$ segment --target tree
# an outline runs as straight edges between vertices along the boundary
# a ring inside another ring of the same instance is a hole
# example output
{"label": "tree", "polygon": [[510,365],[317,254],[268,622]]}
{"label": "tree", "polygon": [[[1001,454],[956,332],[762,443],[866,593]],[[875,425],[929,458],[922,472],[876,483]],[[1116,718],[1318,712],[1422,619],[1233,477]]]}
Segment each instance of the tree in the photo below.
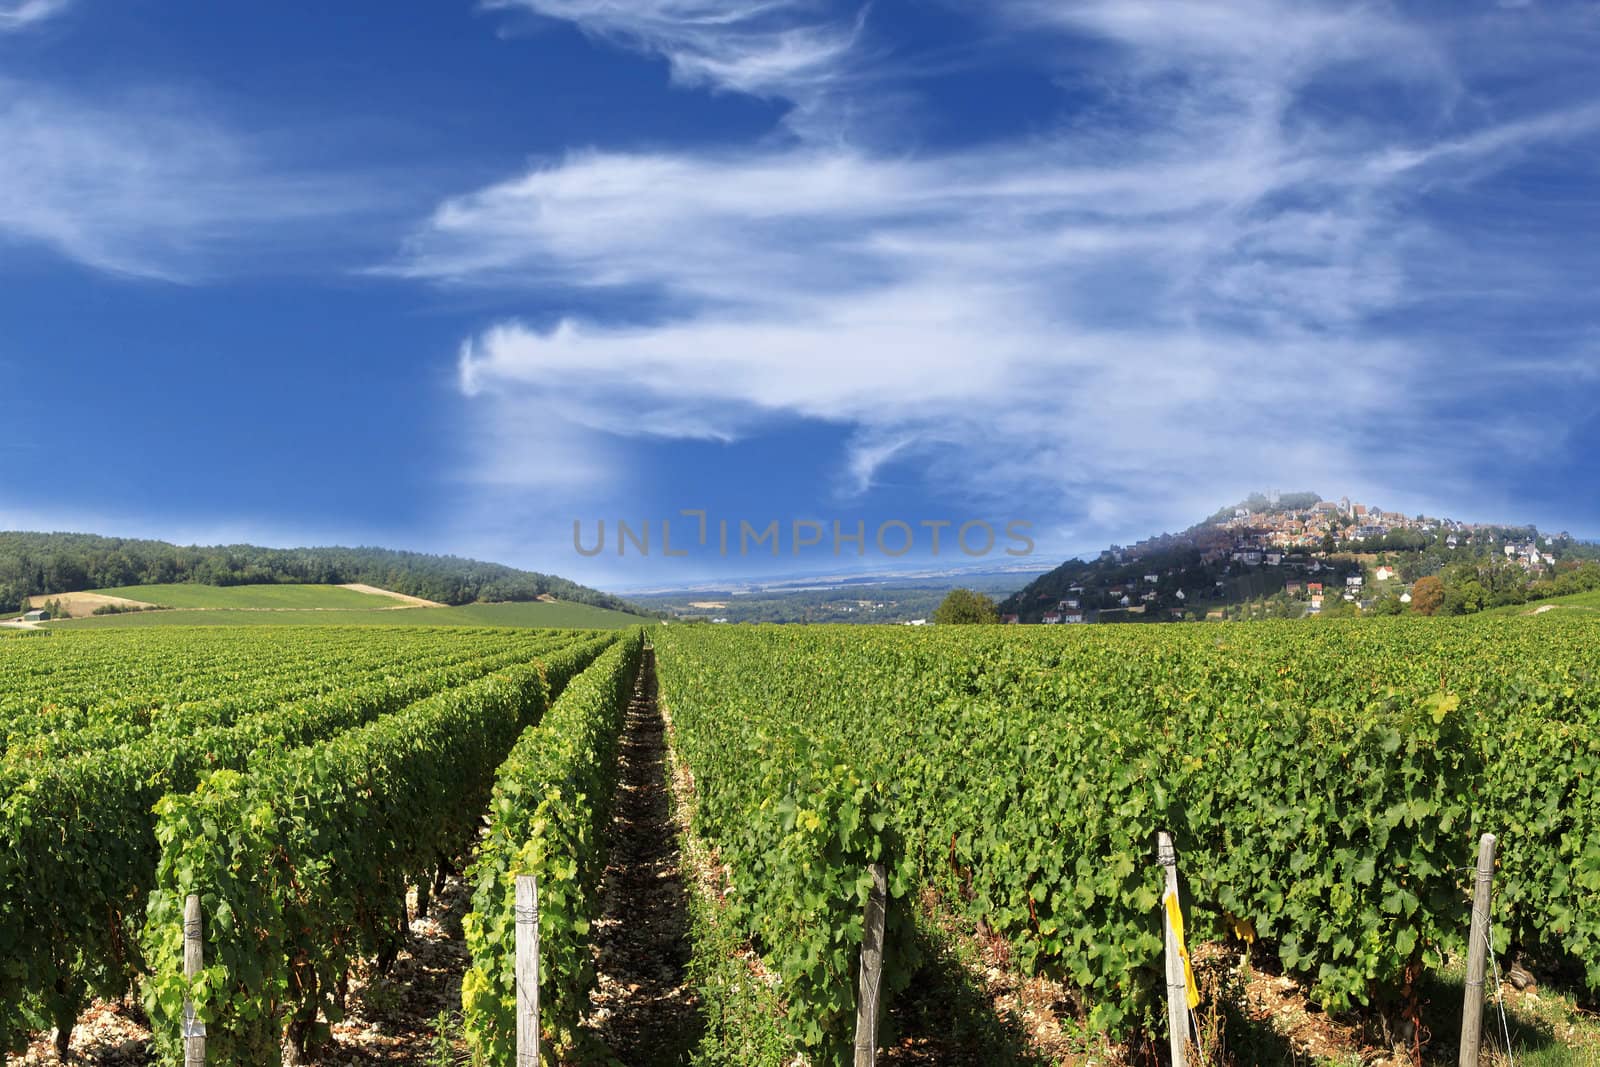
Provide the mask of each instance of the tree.
{"label": "tree", "polygon": [[1380,598],[1374,603],[1372,610],[1375,615],[1399,615],[1403,613],[1404,606],[1397,596],[1391,594]]}
{"label": "tree", "polygon": [[1470,579],[1458,585],[1447,587],[1444,609],[1446,614],[1461,615],[1476,613],[1484,608],[1488,597],[1486,588],[1476,579]]}
{"label": "tree", "polygon": [[995,603],[987,596],[967,588],[957,588],[951,590],[934,613],[932,621],[937,624],[981,624],[998,622],[998,615]]}
{"label": "tree", "polygon": [[1411,606],[1414,613],[1429,616],[1436,614],[1445,601],[1444,582],[1438,576],[1428,576],[1417,580],[1413,585],[1411,591],[1412,601]]}

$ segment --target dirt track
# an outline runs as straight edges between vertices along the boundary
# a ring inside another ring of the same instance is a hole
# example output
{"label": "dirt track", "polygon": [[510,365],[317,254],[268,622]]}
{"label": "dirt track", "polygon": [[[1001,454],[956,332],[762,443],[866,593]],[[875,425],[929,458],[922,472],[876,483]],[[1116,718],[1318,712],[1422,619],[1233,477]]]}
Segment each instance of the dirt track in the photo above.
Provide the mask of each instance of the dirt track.
{"label": "dirt track", "polygon": [[590,995],[590,1011],[584,1025],[597,1033],[612,1055],[633,1067],[686,1063],[698,1024],[696,999],[686,975],[690,952],[688,903],[667,785],[664,722],[656,700],[653,652],[647,652],[637,689],[628,711],[621,752],[618,796],[613,819],[610,862],[603,878],[604,914],[593,926],[598,983]]}

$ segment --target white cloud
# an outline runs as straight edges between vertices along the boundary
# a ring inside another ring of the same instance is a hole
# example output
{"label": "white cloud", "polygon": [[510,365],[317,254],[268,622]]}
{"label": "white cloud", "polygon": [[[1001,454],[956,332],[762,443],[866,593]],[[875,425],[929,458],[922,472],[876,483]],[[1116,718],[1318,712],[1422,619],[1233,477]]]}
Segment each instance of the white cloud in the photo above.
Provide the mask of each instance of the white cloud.
{"label": "white cloud", "polygon": [[71,0],[0,0],[0,32],[21,29],[58,15],[67,8]]}
{"label": "white cloud", "polygon": [[1452,169],[1458,177],[1462,166],[1484,163],[1492,167],[1503,166],[1508,155],[1530,147],[1582,138],[1600,129],[1600,100],[1559,109],[1550,113],[1508,122],[1473,132],[1469,135],[1417,148],[1398,148],[1382,154],[1373,160],[1373,169],[1384,175],[1441,165]]}
{"label": "white cloud", "polygon": [[832,14],[817,0],[486,0],[489,8],[526,10],[548,18],[571,22],[590,34],[626,47],[665,57],[675,82],[686,87],[703,87],[786,101],[795,106],[790,123],[800,127],[849,77],[849,59],[858,45],[862,17],[842,18]]}
{"label": "white cloud", "polygon": [[[451,285],[528,285],[544,294],[610,294],[619,309],[643,292],[656,316],[572,314],[538,322],[506,319],[465,342],[460,361],[462,390],[502,412],[560,410],[569,427],[598,441],[634,437],[736,440],[778,415],[824,420],[854,429],[843,489],[867,493],[887,465],[913,464],[930,485],[957,487],[972,500],[1033,500],[1052,514],[1081,515],[1084,538],[1120,535],[1212,510],[1222,494],[1267,484],[1391,488],[1462,477],[1453,452],[1438,446],[1450,406],[1484,401],[1508,386],[1514,367],[1463,378],[1461,339],[1374,325],[1417,308],[1481,263],[1411,205],[1443,179],[1468,184],[1532,150],[1593,133],[1592,106],[1430,132],[1321,117],[1302,97],[1320,79],[1388,90],[1400,83],[1445,114],[1463,90],[1434,37],[1377,7],[1249,3],[1014,2],[999,7],[1006,26],[1121,45],[1096,54],[1103,91],[1057,132],[906,157],[816,140],[716,152],[578,152],[438,206],[390,269]],[[525,0],[527,5],[671,56],[731,46],[713,12],[725,13],[742,38],[752,12],[804,10],[793,4],[609,4],[594,0]],[[1479,433],[1515,435],[1515,414],[1475,413]],[[715,84],[760,94],[781,83],[728,79]]]}
{"label": "white cloud", "polygon": [[1223,60],[1269,74],[1291,69],[1303,71],[1355,58],[1368,65],[1402,62],[1383,53],[1392,46],[1409,46],[1413,51],[1405,60],[1414,66],[1416,50],[1433,51],[1425,32],[1385,15],[1379,5],[1287,3],[1282,0],[1009,0],[992,7],[997,17],[1029,27],[1058,27],[1118,42],[1132,49],[1132,60],[1147,68],[1189,66]]}
{"label": "white cloud", "polygon": [[245,245],[258,267],[274,248],[314,236],[325,245],[329,218],[349,221],[377,205],[352,182],[338,178],[286,172],[273,164],[265,151],[167,94],[131,93],[114,102],[92,102],[0,77],[0,240],[41,244],[89,267],[122,274],[182,281],[206,275]]}

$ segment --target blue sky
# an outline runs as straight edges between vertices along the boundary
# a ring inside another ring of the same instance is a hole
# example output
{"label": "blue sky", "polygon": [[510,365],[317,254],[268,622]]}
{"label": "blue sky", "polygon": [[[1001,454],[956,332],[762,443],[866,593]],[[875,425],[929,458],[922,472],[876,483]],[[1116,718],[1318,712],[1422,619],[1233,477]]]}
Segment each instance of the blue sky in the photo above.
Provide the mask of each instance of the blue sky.
{"label": "blue sky", "polygon": [[179,0],[0,0],[0,389],[12,426],[0,443],[0,527],[74,529],[202,542],[373,543],[476,555],[625,587],[724,573],[840,569],[830,552],[747,558],[577,555],[572,522],[674,520],[678,545],[695,508],[732,521],[866,525],[895,520],[920,531],[907,563],[929,563],[925,520],[995,524],[1025,519],[1043,561],[1187,524],[1256,488],[1310,488],[1402,509],[1600,534],[1600,75],[1600,3],[1322,3],[1281,0],[877,0],[522,0],[246,5]]}

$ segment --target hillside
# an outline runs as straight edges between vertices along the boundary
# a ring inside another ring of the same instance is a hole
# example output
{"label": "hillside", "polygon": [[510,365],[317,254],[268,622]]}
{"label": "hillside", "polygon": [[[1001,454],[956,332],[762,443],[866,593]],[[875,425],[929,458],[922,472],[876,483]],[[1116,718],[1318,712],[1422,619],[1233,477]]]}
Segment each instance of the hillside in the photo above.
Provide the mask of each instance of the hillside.
{"label": "hillside", "polygon": [[1329,501],[1312,492],[1252,496],[1179,533],[1157,535],[1131,546],[1112,545],[1093,560],[1070,559],[1000,603],[1001,614],[1016,622],[1163,622],[1223,618],[1284,617],[1369,613],[1394,614],[1411,611],[1413,582],[1435,578],[1443,597],[1418,605],[1423,614],[1469,614],[1600,588],[1600,547],[1560,534],[1543,534],[1532,525],[1470,523],[1448,518],[1404,515],[1348,500]]}
{"label": "hillside", "polygon": [[281,549],[250,545],[180,546],[161,541],[125,539],[83,533],[0,532],[0,608],[14,609],[28,596],[110,589],[137,600],[130,588],[179,584],[207,587],[284,584],[333,586],[362,584],[447,605],[510,601],[532,601],[547,596],[565,602],[637,614],[641,611],[625,600],[560,577],[477,560],[371,547],[316,547]]}
{"label": "hillside", "polygon": [[[210,609],[223,608],[273,610],[290,609],[397,609],[407,606],[405,601],[379,593],[368,593],[337,585],[279,583],[223,586],[210,586],[191,583],[169,583],[131,586],[94,590],[99,595],[174,609]],[[42,597],[34,597],[36,607]]]}
{"label": "hillside", "polygon": [[451,626],[580,629],[621,629],[646,622],[636,615],[589,605],[563,602],[532,601],[474,604],[452,607],[306,608],[217,608],[145,611],[74,618],[45,624],[49,629],[90,629],[183,626],[282,626],[297,625],[383,627]]}
{"label": "hillside", "polygon": [[1576,614],[1591,614],[1600,613],[1600,590],[1592,590],[1552,598],[1534,603],[1526,603],[1497,607],[1484,612],[1484,616],[1529,616],[1550,619]]}

